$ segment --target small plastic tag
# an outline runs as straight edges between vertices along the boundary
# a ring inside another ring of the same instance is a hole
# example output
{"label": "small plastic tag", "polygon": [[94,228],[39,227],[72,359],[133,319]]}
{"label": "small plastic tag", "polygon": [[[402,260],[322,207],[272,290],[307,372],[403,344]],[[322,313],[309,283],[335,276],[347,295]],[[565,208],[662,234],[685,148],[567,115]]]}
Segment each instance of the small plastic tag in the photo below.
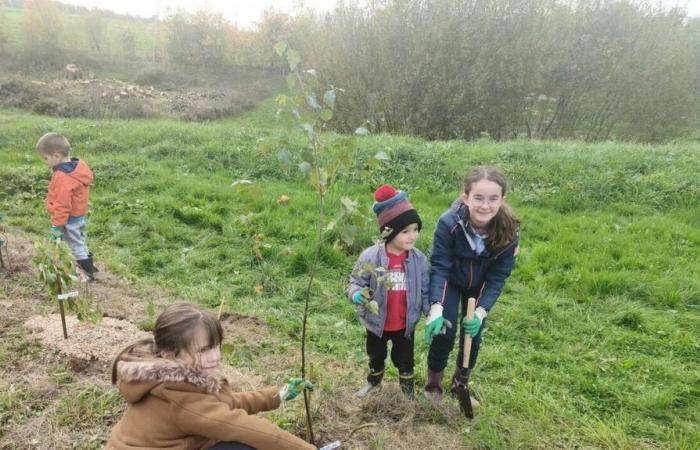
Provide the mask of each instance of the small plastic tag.
{"label": "small plastic tag", "polygon": [[320,448],[319,450],[333,450],[338,448],[341,446],[341,442],[339,441],[335,441],[333,442],[328,444]]}
{"label": "small plastic tag", "polygon": [[66,300],[66,299],[78,297],[79,293],[79,291],[71,291],[64,294],[61,294],[57,295],[58,300]]}

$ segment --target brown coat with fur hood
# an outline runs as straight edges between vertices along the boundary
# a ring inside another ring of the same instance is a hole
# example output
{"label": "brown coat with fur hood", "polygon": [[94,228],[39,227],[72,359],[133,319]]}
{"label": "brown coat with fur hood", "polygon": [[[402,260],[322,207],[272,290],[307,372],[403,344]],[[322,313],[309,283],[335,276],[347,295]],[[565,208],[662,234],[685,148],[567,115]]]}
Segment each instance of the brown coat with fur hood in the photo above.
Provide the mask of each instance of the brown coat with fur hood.
{"label": "brown coat with fur hood", "polygon": [[258,412],[276,409],[280,404],[278,390],[275,386],[257,391],[240,393],[233,392],[225,379],[202,375],[190,368],[173,361],[155,356],[150,351],[150,346],[143,345],[122,356],[117,364],[116,371],[119,390],[129,404],[124,415],[114,428],[106,449],[111,450],[125,450],[162,448],[187,450],[194,449],[205,449],[220,441],[240,442],[260,450],[272,449],[287,450],[315,450],[314,446],[283,430],[263,418],[254,415]]}

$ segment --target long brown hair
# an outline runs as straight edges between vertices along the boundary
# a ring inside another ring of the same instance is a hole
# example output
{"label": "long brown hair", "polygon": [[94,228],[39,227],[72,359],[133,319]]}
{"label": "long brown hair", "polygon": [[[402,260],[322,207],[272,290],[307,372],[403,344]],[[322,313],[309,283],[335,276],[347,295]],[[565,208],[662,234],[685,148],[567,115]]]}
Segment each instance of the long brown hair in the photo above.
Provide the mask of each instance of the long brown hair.
{"label": "long brown hair", "polygon": [[[488,224],[487,231],[488,237],[486,241],[487,247],[491,252],[496,252],[508,245],[517,235],[520,222],[513,212],[511,207],[504,200],[499,210],[492,220]],[[502,190],[502,196],[505,197],[507,190],[507,182],[505,176],[501,170],[494,166],[477,166],[470,171],[465,177],[464,184],[464,194],[468,195],[473,184],[484,179],[498,184]]]}
{"label": "long brown hair", "polygon": [[[167,307],[157,318],[152,338],[143,339],[123,349],[112,362],[112,384],[116,384],[117,378],[117,363],[123,359],[137,358],[144,355],[156,355],[162,352],[169,352],[177,355],[184,351],[188,353],[191,349],[192,338],[195,332],[202,329],[208,337],[208,343],[211,348],[220,345],[223,339],[223,330],[219,321],[210,313],[197,305],[186,303],[175,303]],[[139,349],[145,347],[144,351]]]}

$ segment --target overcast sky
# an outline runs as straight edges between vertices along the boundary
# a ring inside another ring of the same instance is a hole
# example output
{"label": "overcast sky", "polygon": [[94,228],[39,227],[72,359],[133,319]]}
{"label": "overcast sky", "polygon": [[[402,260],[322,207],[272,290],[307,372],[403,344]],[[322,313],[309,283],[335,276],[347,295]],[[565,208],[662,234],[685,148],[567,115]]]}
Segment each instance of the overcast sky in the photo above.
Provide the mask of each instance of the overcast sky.
{"label": "overcast sky", "polygon": [[[147,17],[151,17],[157,14],[161,16],[165,15],[168,9],[174,10],[179,7],[191,12],[205,6],[213,10],[220,11],[226,19],[241,27],[251,28],[265,9],[272,8],[279,11],[292,12],[301,5],[306,5],[318,11],[327,11],[333,8],[337,0],[59,0],[66,3],[111,10],[120,13]],[[700,0],[650,0],[651,4],[676,5],[685,6],[689,14],[693,16],[700,16]]]}

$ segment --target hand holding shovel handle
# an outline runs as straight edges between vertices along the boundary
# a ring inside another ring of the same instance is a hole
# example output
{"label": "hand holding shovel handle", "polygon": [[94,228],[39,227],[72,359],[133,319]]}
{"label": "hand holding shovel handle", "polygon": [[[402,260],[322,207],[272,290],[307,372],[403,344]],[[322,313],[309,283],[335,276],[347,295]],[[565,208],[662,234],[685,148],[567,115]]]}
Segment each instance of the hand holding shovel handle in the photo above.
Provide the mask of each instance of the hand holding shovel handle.
{"label": "hand holding shovel handle", "polygon": [[[460,407],[460,408],[467,418],[472,419],[474,417],[468,385],[470,371],[469,368],[469,362],[471,350],[472,339],[471,335],[462,329],[461,332],[464,333],[464,341],[462,367],[456,392]],[[474,314],[476,301],[473,297],[469,297],[467,304],[467,311],[465,320],[469,320],[473,318]]]}

